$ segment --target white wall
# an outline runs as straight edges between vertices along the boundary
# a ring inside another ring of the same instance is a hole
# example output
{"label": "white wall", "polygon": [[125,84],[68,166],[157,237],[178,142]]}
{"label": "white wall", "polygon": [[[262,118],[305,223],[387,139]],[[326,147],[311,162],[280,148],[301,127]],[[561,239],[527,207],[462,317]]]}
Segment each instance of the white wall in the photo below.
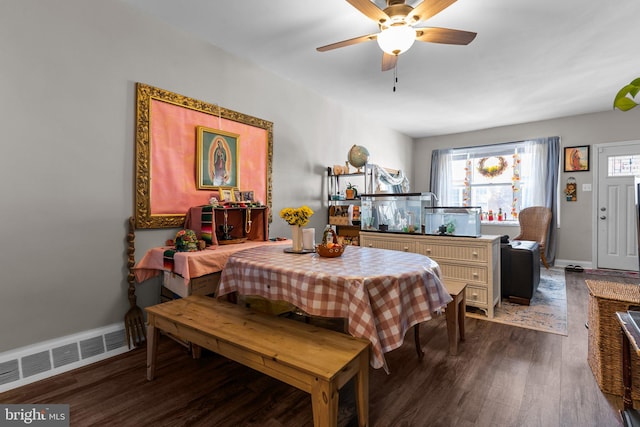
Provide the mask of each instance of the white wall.
{"label": "white wall", "polygon": [[[432,150],[442,148],[472,146],[523,140],[529,138],[552,136],[561,136],[561,147],[600,144],[640,139],[640,108],[625,113],[618,111],[614,111],[570,117],[464,133],[418,139],[414,143],[414,173],[412,182],[416,191],[428,191],[430,182],[430,163]],[[560,227],[558,231],[558,243],[556,259],[579,261],[584,264],[592,261],[592,217],[594,213],[592,199],[593,192],[582,192],[582,183],[593,183],[593,167],[587,172],[560,173],[560,192],[564,189],[568,176],[575,176],[578,186],[578,200],[574,202],[567,202],[562,198],[560,204]],[[518,229],[490,227],[489,233],[498,234],[508,234],[513,238]],[[593,163],[593,152],[590,159]]]}
{"label": "white wall", "polygon": [[[368,147],[372,162],[403,169],[411,176],[412,139],[372,122],[313,93],[143,15],[116,0],[60,0],[54,1],[15,0],[0,2],[0,133],[2,152],[0,159],[0,195],[2,202],[0,268],[2,272],[0,306],[0,352],[121,321],[128,308],[126,273],[126,245],[127,219],[133,212],[135,82],[141,82],[274,122],[273,198],[274,218],[271,236],[288,235],[288,228],[276,213],[283,207],[307,204],[317,211],[310,225],[321,229],[327,221],[324,207],[326,166],[344,163],[349,148],[355,143]],[[146,250],[174,236],[175,230],[139,230],[136,237],[136,259],[140,259]],[[157,302],[158,283],[146,283],[138,287],[140,306]]]}

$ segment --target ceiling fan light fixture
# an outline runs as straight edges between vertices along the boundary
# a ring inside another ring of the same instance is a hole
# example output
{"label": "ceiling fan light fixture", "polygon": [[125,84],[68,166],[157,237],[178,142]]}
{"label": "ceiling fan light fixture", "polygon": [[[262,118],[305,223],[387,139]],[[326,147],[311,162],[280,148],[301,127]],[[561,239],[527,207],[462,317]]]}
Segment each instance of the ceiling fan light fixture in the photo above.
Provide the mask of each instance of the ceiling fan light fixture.
{"label": "ceiling fan light fixture", "polygon": [[398,55],[408,50],[414,43],[416,36],[416,32],[414,28],[408,25],[394,25],[383,29],[377,36],[377,41],[380,48],[386,53],[393,55]]}

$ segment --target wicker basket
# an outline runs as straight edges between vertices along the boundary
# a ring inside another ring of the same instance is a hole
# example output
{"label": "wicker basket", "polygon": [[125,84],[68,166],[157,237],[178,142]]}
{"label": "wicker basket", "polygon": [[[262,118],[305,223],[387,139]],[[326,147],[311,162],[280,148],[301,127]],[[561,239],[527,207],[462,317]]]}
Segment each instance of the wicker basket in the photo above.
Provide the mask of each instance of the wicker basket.
{"label": "wicker basket", "polygon": [[[589,291],[588,319],[589,323],[588,340],[588,363],[602,391],[618,396],[623,396],[622,363],[622,341],[620,325],[615,314],[617,312],[625,312],[630,309],[637,309],[640,304],[640,285],[590,280],[585,280]],[[640,358],[633,351],[631,356],[632,374],[632,400],[640,400]]]}
{"label": "wicker basket", "polygon": [[330,216],[329,219],[329,224],[334,225],[350,225],[350,222],[348,217],[344,216]]}
{"label": "wicker basket", "polygon": [[[331,227],[327,227],[323,233],[322,243],[316,246],[316,252],[321,256],[330,258],[334,257],[338,257],[342,255],[345,249],[343,245],[338,245],[338,240],[337,235]],[[331,242],[331,247],[326,246]]]}
{"label": "wicker basket", "polygon": [[316,246],[316,251],[320,256],[329,258],[334,257],[339,257],[344,253],[345,247],[341,245],[339,246],[337,245],[330,248],[324,245],[320,244]]}

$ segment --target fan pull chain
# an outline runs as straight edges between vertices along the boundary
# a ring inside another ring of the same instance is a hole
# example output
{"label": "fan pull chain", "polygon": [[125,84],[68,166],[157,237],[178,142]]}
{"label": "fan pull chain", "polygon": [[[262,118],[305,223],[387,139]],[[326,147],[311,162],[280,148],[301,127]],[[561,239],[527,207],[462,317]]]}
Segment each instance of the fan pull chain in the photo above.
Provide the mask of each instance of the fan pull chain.
{"label": "fan pull chain", "polygon": [[396,65],[394,67],[394,79],[393,92],[396,92],[396,86],[398,82],[397,73],[397,62]]}

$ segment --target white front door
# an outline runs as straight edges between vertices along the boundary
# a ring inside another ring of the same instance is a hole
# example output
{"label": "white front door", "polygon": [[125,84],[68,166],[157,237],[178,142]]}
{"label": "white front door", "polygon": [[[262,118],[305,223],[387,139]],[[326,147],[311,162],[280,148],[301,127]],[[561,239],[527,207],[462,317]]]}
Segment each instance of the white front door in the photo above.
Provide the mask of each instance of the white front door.
{"label": "white front door", "polygon": [[[627,175],[627,165],[620,163],[627,161],[627,157],[640,156],[640,143],[619,145],[603,146],[598,151],[598,190],[596,210],[597,218],[597,268],[628,270],[638,270],[638,245],[636,229],[636,211],[634,191],[634,175]],[[633,158],[628,161],[638,160]]]}

